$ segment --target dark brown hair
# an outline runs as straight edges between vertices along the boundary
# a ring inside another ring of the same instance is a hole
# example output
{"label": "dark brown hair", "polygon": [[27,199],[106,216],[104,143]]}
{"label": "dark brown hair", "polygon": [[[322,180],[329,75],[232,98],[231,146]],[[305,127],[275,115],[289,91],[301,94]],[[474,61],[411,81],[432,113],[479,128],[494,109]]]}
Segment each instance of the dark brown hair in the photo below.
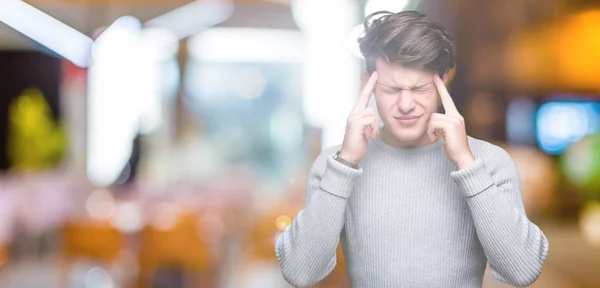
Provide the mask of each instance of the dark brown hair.
{"label": "dark brown hair", "polygon": [[391,63],[396,63],[408,67],[422,68],[437,72],[442,76],[450,69],[454,67],[454,49],[451,36],[442,24],[427,17],[422,13],[414,11],[406,11],[395,13],[384,11],[378,11],[367,16],[364,22],[365,33],[358,41],[361,52],[365,59],[369,75],[375,70],[376,60],[380,58]]}

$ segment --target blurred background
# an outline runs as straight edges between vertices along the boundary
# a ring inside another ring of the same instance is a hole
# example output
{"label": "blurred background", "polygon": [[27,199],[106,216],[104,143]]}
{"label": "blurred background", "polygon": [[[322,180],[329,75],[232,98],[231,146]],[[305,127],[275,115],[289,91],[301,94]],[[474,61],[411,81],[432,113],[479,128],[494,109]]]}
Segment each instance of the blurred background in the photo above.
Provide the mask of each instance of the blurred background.
{"label": "blurred background", "polygon": [[[522,178],[523,198],[530,219],[544,230],[552,247],[542,274],[535,287],[600,287],[600,61],[600,1],[568,0],[183,0],[0,0],[0,287],[286,287],[274,253],[274,240],[302,208],[308,170],[322,149],[342,142],[346,117],[364,83],[364,65],[356,42],[364,16],[377,10],[419,10],[445,24],[455,39],[457,62],[448,87],[466,121],[469,135],[503,146],[516,161]],[[337,267],[318,287],[349,287],[342,254]],[[506,287],[486,273],[484,287]]]}

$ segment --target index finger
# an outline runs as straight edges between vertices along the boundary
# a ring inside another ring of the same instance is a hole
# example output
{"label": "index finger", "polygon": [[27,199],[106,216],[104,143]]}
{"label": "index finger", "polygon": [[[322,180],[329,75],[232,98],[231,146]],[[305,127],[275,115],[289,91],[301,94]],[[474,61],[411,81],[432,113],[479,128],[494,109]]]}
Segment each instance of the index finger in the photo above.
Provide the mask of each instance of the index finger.
{"label": "index finger", "polygon": [[434,76],[434,83],[437,89],[442,102],[442,104],[445,110],[445,114],[450,115],[460,115],[448,91],[442,80],[437,73]]}
{"label": "index finger", "polygon": [[376,84],[378,77],[377,73],[376,71],[371,74],[371,75],[365,86],[362,91],[352,112],[356,112],[366,108],[368,104],[368,102],[372,94]]}

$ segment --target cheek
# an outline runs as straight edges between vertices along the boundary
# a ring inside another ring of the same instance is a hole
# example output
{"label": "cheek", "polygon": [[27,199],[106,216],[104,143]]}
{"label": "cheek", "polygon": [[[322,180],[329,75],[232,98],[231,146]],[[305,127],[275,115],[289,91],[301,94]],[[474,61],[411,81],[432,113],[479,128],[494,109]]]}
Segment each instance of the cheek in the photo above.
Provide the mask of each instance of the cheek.
{"label": "cheek", "polygon": [[418,102],[420,106],[422,106],[425,111],[429,113],[435,113],[438,109],[438,98],[436,94],[427,94],[422,97],[421,97]]}

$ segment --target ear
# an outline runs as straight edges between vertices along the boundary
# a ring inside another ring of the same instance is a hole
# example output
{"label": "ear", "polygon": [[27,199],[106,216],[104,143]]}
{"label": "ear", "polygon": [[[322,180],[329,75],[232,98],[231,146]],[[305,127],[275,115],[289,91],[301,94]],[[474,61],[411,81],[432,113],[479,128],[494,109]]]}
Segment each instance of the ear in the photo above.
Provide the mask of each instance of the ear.
{"label": "ear", "polygon": [[452,81],[454,77],[455,73],[455,68],[447,69],[443,76],[442,79],[445,85],[449,85]]}

